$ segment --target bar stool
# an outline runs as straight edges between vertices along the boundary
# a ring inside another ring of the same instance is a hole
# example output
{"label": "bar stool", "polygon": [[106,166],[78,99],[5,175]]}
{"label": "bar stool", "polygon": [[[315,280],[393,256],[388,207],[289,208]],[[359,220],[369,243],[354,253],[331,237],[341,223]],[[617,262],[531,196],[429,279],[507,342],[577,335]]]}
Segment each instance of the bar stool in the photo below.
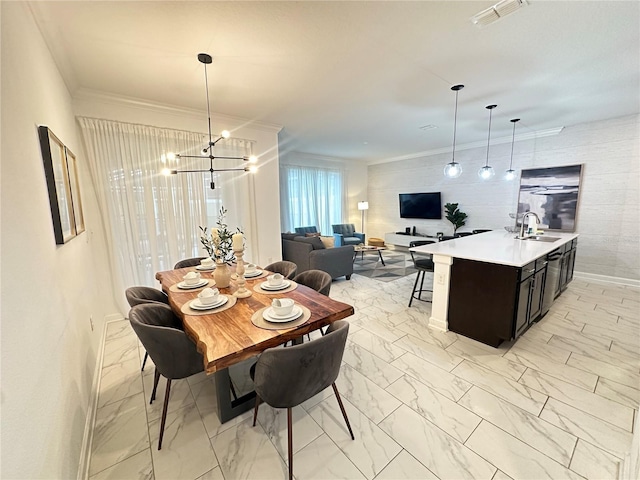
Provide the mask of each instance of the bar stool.
{"label": "bar stool", "polygon": [[[414,254],[413,250],[410,252],[414,266],[418,272],[414,284],[408,307],[411,307],[413,299],[416,299],[427,302],[432,302],[432,300],[423,300],[421,297],[422,291],[433,292],[433,289],[424,289],[423,285],[424,285],[425,274],[428,272],[434,273],[434,264],[430,255],[427,257],[420,254]],[[419,241],[414,241],[410,242],[409,247],[410,248],[433,243],[437,243],[435,241],[427,240],[421,240]],[[420,282],[420,286],[418,290],[418,282]]]}

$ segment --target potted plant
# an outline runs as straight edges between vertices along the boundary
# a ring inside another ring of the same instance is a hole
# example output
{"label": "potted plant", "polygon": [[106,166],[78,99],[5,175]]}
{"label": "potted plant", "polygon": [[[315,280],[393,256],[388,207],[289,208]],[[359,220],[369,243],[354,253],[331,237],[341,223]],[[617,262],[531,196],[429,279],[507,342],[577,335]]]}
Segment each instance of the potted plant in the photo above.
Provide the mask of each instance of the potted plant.
{"label": "potted plant", "polygon": [[458,209],[458,203],[445,203],[446,219],[452,223],[454,228],[453,233],[455,235],[458,228],[462,227],[466,224],[465,219],[467,218],[467,214]]}
{"label": "potted plant", "polygon": [[[205,227],[200,226],[201,234],[200,240],[208,255],[215,260],[216,268],[213,275],[216,282],[216,286],[220,288],[225,288],[229,286],[231,274],[228,267],[230,263],[236,260],[233,249],[233,234],[236,232],[230,231],[225,221],[227,210],[222,206],[218,214],[217,227],[211,229],[210,235]],[[237,233],[243,233],[241,229],[237,227]]]}

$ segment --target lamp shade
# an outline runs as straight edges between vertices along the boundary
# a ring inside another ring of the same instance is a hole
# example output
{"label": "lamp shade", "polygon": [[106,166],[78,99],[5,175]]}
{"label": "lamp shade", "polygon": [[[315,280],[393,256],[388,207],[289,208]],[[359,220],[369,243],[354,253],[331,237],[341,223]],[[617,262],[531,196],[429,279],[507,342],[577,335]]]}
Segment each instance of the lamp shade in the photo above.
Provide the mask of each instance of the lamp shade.
{"label": "lamp shade", "polygon": [[367,201],[362,201],[358,202],[358,210],[368,210],[369,206]]}

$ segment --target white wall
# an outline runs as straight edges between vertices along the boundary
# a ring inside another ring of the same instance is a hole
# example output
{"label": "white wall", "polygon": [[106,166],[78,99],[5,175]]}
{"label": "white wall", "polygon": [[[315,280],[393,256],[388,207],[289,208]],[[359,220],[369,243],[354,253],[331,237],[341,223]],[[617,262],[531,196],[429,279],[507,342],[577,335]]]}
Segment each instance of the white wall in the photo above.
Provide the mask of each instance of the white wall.
{"label": "white wall", "polygon": [[[228,116],[212,114],[212,131],[217,132],[228,129],[234,137],[256,141],[253,153],[259,157],[258,171],[251,179],[255,187],[255,200],[247,198],[247,202],[253,202],[255,210],[255,223],[259,241],[259,245],[252,245],[252,261],[264,265],[280,257],[280,227],[279,184],[279,156],[277,134],[281,127],[273,125],[262,124]],[[206,112],[181,109],[103,94],[91,92],[81,92],[75,96],[73,103],[76,115],[183,130],[206,133],[207,125]]]}
{"label": "white wall", "polygon": [[[1,478],[74,478],[77,473],[89,397],[105,315],[116,312],[109,280],[107,257],[100,215],[77,132],[69,94],[25,3],[21,2],[1,2],[2,109],[1,144],[2,171],[0,199],[2,217],[0,275],[1,281],[2,441]],[[87,231],[64,245],[56,247],[37,131],[37,124],[47,125],[78,157],[83,205]],[[95,331],[90,330],[90,315],[95,323]]]}
{"label": "white wall", "polygon": [[347,183],[347,217],[342,220],[346,223],[354,223],[358,231],[360,230],[361,220],[361,214],[357,207],[358,202],[367,200],[367,192],[368,172],[366,163],[356,161],[352,161],[334,157],[322,156],[301,152],[291,151],[281,153],[280,163],[285,164],[331,168],[340,168],[345,171]]}
{"label": "white wall", "polygon": [[[516,142],[514,152],[514,169],[584,164],[581,191],[578,205],[577,231],[580,235],[576,269],[580,272],[640,280],[640,143],[639,138],[640,116],[634,115],[610,120],[567,127],[559,135]],[[441,191],[443,205],[448,202],[460,204],[460,209],[468,214],[467,224],[460,231],[478,228],[502,229],[513,222],[507,214],[516,211],[518,196],[519,180],[510,183],[503,180],[502,174],[508,168],[511,143],[491,146],[489,163],[497,172],[493,179],[485,182],[479,179],[477,172],[486,159],[486,148],[475,148],[456,152],[456,160],[462,164],[464,171],[459,179],[444,179],[443,166],[450,161],[450,153],[369,166],[368,196],[370,209],[368,226],[370,235],[383,237],[385,232],[399,231],[408,226],[416,226],[418,232],[433,234],[439,230],[452,235],[452,225],[446,220],[423,220],[403,219],[399,217],[398,193]]]}

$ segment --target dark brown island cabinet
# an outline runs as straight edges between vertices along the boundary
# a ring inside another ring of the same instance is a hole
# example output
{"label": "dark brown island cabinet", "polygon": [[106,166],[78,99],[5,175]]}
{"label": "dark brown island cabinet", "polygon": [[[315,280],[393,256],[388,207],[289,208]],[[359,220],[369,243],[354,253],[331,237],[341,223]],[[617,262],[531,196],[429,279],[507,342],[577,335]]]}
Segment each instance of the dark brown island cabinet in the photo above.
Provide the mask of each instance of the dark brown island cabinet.
{"label": "dark brown island cabinet", "polygon": [[563,292],[573,277],[577,243],[576,238],[521,267],[511,266],[459,258],[455,258],[451,266],[451,275],[448,308],[448,329],[496,348],[503,342],[519,337],[535,322],[541,319],[548,311],[555,298]]}

